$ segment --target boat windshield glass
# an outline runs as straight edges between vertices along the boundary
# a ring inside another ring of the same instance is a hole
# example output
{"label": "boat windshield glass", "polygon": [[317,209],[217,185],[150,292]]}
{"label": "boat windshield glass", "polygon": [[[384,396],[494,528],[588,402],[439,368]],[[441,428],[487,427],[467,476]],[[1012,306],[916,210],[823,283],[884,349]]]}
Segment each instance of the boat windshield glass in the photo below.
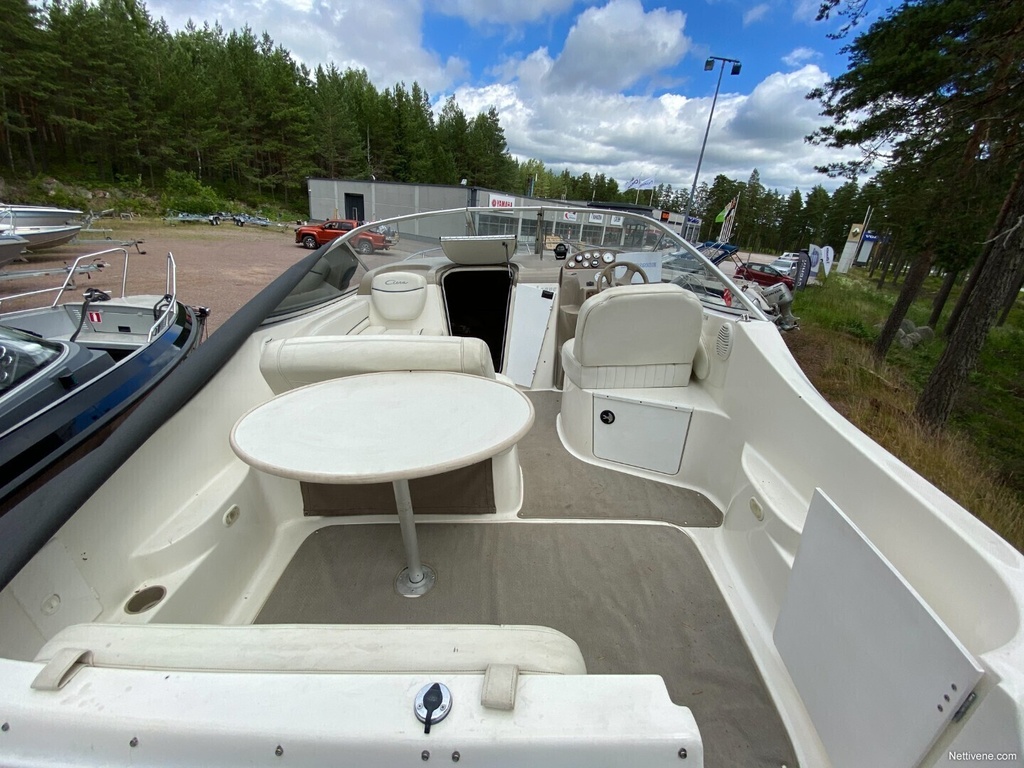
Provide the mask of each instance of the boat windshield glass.
{"label": "boat windshield glass", "polygon": [[[530,207],[522,208],[468,208],[412,214],[383,221],[369,222],[334,241],[267,320],[271,321],[334,299],[355,290],[369,295],[369,285],[362,285],[364,276],[372,269],[402,261],[418,262],[432,268],[457,263],[479,265],[515,264],[520,282],[559,283],[560,269],[626,263],[639,267],[650,282],[670,282],[693,292],[707,306],[726,313],[764,319],[756,303],[740,290],[715,266],[715,254],[706,255],[665,224],[629,211],[596,208]],[[387,233],[387,248],[356,252],[360,232],[369,229]],[[626,270],[617,266],[616,275],[621,281]]]}
{"label": "boat windshield glass", "polygon": [[9,327],[0,326],[0,394],[5,393],[43,369],[62,354],[63,349],[61,345]]}

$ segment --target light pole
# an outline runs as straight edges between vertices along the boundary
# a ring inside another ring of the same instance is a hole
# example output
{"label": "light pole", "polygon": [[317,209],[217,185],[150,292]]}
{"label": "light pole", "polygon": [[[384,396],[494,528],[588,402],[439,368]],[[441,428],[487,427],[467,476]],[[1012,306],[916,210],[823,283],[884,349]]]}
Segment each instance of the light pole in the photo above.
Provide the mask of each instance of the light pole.
{"label": "light pole", "polygon": [[721,62],[720,71],[706,129],[697,163],[693,184],[687,202],[684,218],[684,238],[689,227],[688,218],[693,206],[693,200],[698,182],[701,166],[705,150],[725,66],[727,62],[732,64],[731,75],[739,75],[742,66],[739,60],[714,56],[710,56],[705,60],[704,71],[713,71],[716,61]]}

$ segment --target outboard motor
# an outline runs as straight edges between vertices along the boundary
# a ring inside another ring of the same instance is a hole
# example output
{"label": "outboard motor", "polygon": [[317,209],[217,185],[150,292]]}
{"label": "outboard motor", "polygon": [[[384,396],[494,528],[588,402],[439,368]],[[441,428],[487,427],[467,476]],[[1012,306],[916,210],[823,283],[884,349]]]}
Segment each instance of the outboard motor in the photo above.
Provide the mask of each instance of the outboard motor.
{"label": "outboard motor", "polygon": [[761,293],[768,305],[776,311],[775,323],[784,331],[799,328],[799,319],[792,314],[791,307],[793,300],[793,294],[785,284],[779,283],[772,286],[761,289]]}

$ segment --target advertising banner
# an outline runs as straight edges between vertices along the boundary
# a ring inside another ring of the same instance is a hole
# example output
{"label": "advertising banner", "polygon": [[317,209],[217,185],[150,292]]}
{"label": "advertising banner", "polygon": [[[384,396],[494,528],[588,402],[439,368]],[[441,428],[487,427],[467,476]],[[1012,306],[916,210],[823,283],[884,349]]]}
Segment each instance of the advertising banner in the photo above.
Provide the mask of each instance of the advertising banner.
{"label": "advertising banner", "polygon": [[806,249],[800,251],[798,256],[797,269],[794,279],[794,287],[799,290],[804,288],[810,275],[811,257]]}
{"label": "advertising banner", "polygon": [[515,205],[515,197],[496,193],[490,193],[489,200],[489,208],[513,208]]}

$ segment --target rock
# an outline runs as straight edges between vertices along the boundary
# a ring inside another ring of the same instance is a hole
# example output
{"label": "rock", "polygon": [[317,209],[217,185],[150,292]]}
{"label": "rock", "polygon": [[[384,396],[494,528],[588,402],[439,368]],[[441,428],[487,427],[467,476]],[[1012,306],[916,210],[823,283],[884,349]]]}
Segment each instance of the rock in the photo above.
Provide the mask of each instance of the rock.
{"label": "rock", "polygon": [[916,329],[916,333],[919,335],[922,342],[927,342],[931,341],[934,337],[935,333],[931,327],[927,326],[922,326]]}
{"label": "rock", "polygon": [[898,342],[903,348],[907,349],[911,349],[915,346],[915,342],[913,340],[913,334],[908,334],[898,338]]}
{"label": "rock", "polygon": [[902,320],[900,327],[906,333],[912,333],[917,329],[913,321],[907,318]]}

